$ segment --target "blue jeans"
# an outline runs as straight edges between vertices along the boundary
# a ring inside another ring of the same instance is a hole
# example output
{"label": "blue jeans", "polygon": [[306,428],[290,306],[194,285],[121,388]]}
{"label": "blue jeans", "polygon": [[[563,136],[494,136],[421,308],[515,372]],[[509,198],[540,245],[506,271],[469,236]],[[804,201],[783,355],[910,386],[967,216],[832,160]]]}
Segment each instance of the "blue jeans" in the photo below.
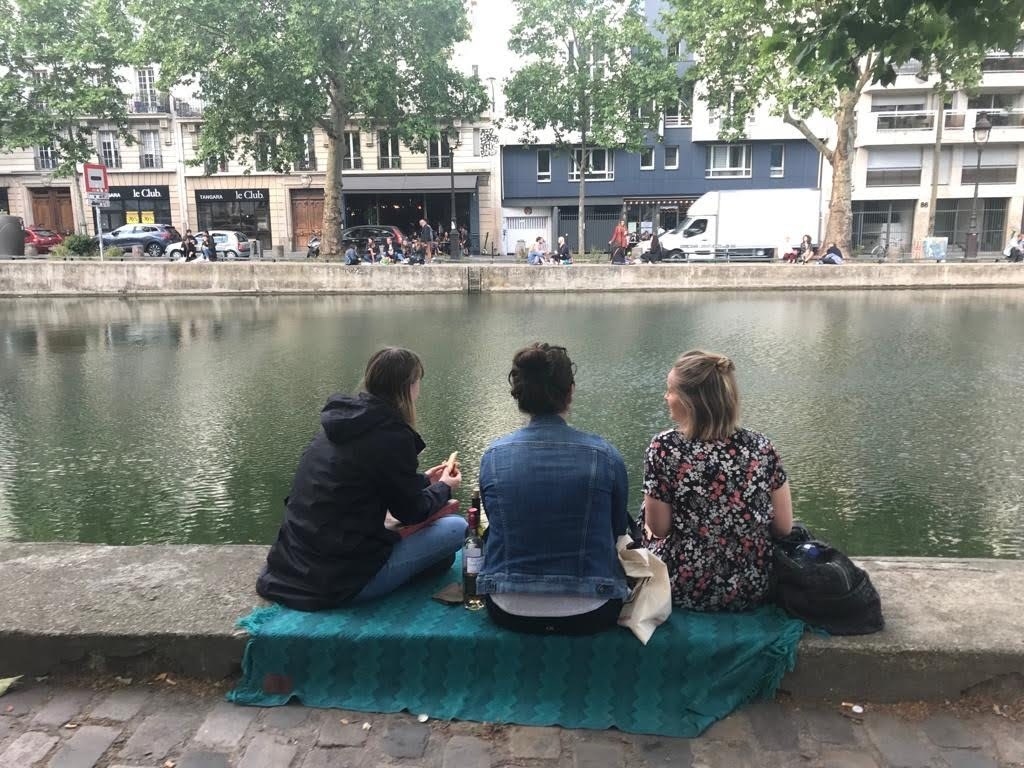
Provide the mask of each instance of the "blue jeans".
{"label": "blue jeans", "polygon": [[394,547],[388,560],[371,580],[354,598],[354,602],[363,602],[381,597],[394,591],[424,570],[451,557],[462,547],[466,534],[466,520],[457,514],[440,519],[398,542]]}

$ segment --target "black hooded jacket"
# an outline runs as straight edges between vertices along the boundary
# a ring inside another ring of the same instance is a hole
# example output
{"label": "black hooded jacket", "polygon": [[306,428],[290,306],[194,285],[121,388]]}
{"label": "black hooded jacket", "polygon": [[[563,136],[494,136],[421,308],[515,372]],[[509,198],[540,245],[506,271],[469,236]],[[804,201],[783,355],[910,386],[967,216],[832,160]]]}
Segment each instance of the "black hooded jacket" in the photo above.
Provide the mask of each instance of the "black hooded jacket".
{"label": "black hooded jacket", "polygon": [[417,457],[426,445],[395,409],[375,396],[363,392],[357,396],[331,395],[321,413],[322,428],[302,454],[285,507],[284,521],[267,557],[267,565],[257,581],[257,592],[265,598],[299,610],[313,611],[340,606],[359,593],[387,560],[399,536],[384,525],[386,511],[407,525],[420,522],[449,502],[451,489],[444,483],[431,484],[417,469]]}

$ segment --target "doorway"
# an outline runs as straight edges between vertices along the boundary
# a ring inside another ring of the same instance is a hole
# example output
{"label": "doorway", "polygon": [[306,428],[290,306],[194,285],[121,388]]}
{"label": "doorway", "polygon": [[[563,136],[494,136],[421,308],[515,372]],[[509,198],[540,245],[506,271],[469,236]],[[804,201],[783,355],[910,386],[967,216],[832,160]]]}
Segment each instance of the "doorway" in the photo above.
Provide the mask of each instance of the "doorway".
{"label": "doorway", "polygon": [[309,238],[312,234],[321,230],[324,210],[324,194],[322,190],[292,190],[291,196],[293,241],[292,249],[296,251],[305,249]]}
{"label": "doorway", "polygon": [[74,219],[72,207],[70,190],[66,188],[33,188],[29,190],[31,195],[33,223],[53,230],[62,234],[69,234],[74,232]]}

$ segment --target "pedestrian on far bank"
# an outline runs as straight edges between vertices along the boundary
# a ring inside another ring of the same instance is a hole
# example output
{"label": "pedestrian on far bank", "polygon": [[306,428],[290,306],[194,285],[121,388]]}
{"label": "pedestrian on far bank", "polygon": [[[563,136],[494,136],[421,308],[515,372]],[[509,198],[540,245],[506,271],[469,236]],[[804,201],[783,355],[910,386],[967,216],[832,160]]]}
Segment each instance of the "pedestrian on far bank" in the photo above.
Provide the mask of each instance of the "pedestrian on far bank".
{"label": "pedestrian on far bank", "polygon": [[558,259],[561,264],[566,265],[571,265],[573,262],[570,248],[564,236],[560,236],[558,239]]}
{"label": "pedestrian on far bank", "polygon": [[829,246],[824,256],[821,261],[822,264],[831,265],[840,265],[844,263],[844,259],[841,251],[834,242],[829,244]]}
{"label": "pedestrian on far bank", "polygon": [[202,240],[202,253],[208,261],[217,261],[216,245],[214,240],[207,229],[200,233]]}
{"label": "pedestrian on far bank", "polygon": [[527,263],[530,265],[544,265],[543,237],[538,236],[535,241],[527,257]]}
{"label": "pedestrian on far bank", "polygon": [[1003,254],[1009,262],[1019,262],[1024,261],[1024,233],[1018,233],[1012,232]]}
{"label": "pedestrian on far bank", "polygon": [[196,239],[191,230],[186,228],[186,232],[182,242],[182,254],[185,262],[189,262],[194,261],[197,257],[197,244]]}
{"label": "pedestrian on far bank", "polygon": [[427,263],[432,262],[434,257],[434,246],[435,238],[434,231],[425,219],[419,219],[420,231],[420,242],[424,245],[425,255],[425,259]]}
{"label": "pedestrian on far bank", "polygon": [[609,244],[613,250],[617,248],[625,249],[628,244],[628,233],[626,227],[625,219],[621,219],[613,231]]}

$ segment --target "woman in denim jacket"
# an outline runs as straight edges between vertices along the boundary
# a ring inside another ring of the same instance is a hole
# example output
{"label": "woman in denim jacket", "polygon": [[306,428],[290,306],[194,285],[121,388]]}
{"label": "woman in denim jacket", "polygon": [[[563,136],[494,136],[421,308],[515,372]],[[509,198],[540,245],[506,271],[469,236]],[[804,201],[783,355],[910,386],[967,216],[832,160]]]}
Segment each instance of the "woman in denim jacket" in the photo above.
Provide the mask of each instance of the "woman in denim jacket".
{"label": "woman in denim jacket", "polygon": [[480,476],[482,498],[489,520],[484,565],[477,579],[478,590],[485,595],[489,616],[499,626],[522,632],[580,635],[593,633],[614,626],[628,590],[615,546],[617,537],[627,531],[627,471],[619,452],[603,438],[571,428],[565,421],[574,393],[574,366],[564,348],[536,342],[516,353],[508,379],[520,410],[531,417],[527,426],[494,442],[482,456]]}

